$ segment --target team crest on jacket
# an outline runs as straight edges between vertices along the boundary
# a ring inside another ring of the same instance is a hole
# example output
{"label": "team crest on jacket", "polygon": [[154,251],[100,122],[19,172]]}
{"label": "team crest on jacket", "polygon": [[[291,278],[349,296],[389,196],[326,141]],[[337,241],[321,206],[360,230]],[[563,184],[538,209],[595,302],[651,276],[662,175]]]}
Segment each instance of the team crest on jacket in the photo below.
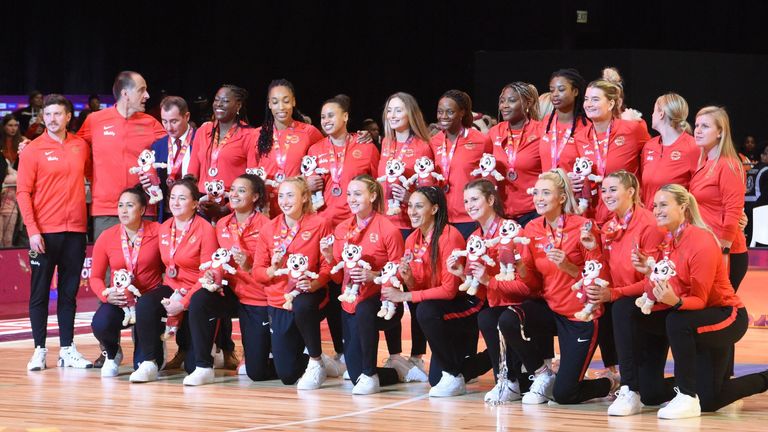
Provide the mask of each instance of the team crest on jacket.
{"label": "team crest on jacket", "polygon": [[471,142],[469,142],[464,144],[465,149],[469,150],[473,150],[475,146],[475,144]]}
{"label": "team crest on jacket", "polygon": [[301,235],[301,238],[306,241],[307,241],[311,238],[311,234],[312,235],[310,231],[303,231]]}
{"label": "team crest on jacket", "polygon": [[379,238],[378,233],[370,233],[369,238],[369,239],[371,243],[375,243],[377,242]]}
{"label": "team crest on jacket", "polygon": [[681,152],[677,150],[675,150],[670,153],[670,159],[674,161],[680,160],[682,156]]}
{"label": "team crest on jacket", "polygon": [[352,156],[356,159],[358,159],[362,158],[362,152],[360,149],[356,149],[352,152]]}
{"label": "team crest on jacket", "polygon": [[288,144],[294,144],[298,143],[300,139],[298,135],[292,134],[287,134],[285,139],[285,143]]}
{"label": "team crest on jacket", "polygon": [[617,146],[621,146],[625,144],[625,137],[623,136],[618,136],[617,138],[616,136],[615,142]]}

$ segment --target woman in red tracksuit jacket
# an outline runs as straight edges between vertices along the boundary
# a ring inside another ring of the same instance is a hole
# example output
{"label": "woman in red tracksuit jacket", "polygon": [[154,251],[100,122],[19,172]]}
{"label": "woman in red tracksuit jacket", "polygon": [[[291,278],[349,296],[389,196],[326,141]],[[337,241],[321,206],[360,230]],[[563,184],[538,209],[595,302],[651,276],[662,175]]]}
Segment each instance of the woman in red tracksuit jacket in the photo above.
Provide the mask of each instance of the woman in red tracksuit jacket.
{"label": "woman in red tracksuit jacket", "polygon": [[[607,396],[615,385],[613,375],[609,372],[605,378],[590,380],[584,378],[596,346],[598,337],[598,319],[602,310],[598,307],[584,322],[574,316],[584,308],[584,300],[578,298],[572,287],[580,278],[580,271],[587,260],[594,260],[601,266],[602,251],[598,245],[591,252],[581,245],[580,238],[583,232],[590,231],[593,236],[598,236],[597,229],[593,222],[573,213],[576,204],[566,172],[558,169],[541,175],[533,190],[533,200],[540,217],[530,222],[525,229],[525,235],[530,241],[523,256],[524,268],[519,269],[521,280],[499,281],[482,274],[482,279],[489,279],[489,290],[498,289],[513,297],[540,297],[542,300],[525,300],[518,309],[505,311],[499,319],[499,327],[509,347],[520,355],[528,372],[532,373],[533,380],[529,392],[522,397],[523,404],[540,404],[552,399],[561,404],[576,404],[594,398]],[[535,341],[542,336],[558,336],[561,358],[557,381]],[[606,277],[601,270],[600,277]]]}

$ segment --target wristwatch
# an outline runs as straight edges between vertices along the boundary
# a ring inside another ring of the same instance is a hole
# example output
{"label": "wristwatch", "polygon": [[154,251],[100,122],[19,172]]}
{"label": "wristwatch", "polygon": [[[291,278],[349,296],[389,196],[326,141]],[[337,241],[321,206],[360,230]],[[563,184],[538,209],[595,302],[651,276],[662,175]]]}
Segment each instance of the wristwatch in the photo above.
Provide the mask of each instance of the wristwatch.
{"label": "wristwatch", "polygon": [[731,248],[729,247],[723,247],[722,250],[722,254],[726,255],[730,254]]}

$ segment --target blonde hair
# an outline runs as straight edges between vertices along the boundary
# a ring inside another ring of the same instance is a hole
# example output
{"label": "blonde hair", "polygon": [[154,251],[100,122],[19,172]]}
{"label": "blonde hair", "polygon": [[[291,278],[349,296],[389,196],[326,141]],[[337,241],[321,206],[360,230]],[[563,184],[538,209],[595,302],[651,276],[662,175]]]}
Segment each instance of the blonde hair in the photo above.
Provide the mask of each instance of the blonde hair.
{"label": "blonde hair", "polygon": [[657,98],[656,103],[664,113],[666,118],[674,129],[680,132],[692,133],[692,129],[690,125],[686,120],[689,113],[689,108],[685,99],[681,96],[675,93],[670,92]]}
{"label": "blonde hair", "polygon": [[599,79],[588,84],[587,88],[595,88],[602,91],[607,99],[614,102],[614,106],[612,112],[613,117],[619,117],[622,111],[623,101],[623,90],[617,83],[603,79]]}
{"label": "blonde hair", "polygon": [[427,143],[429,143],[431,137],[422,113],[416,100],[412,95],[404,92],[398,92],[393,94],[386,100],[382,117],[384,128],[384,137],[388,139],[392,142],[395,141],[395,131],[391,128],[387,119],[387,108],[392,99],[397,98],[403,102],[409,122],[410,129],[414,135]]}
{"label": "blonde hair", "polygon": [[[725,109],[721,107],[713,106],[708,106],[700,109],[696,115],[697,120],[700,116],[707,115],[711,116],[720,132],[720,140],[717,146],[717,153],[708,174],[712,173],[717,163],[721,157],[726,158],[730,169],[735,173],[743,180],[745,175],[741,162],[732,139],[729,117]],[[708,157],[703,148],[702,148],[699,161],[700,165]]]}
{"label": "blonde hair", "polygon": [[383,189],[380,183],[371,176],[367,174],[362,174],[354,177],[352,181],[358,181],[364,183],[369,193],[374,194],[376,197],[372,204],[374,211],[381,213],[384,211],[384,206]]}
{"label": "blonde hair", "polygon": [[710,227],[706,224],[701,216],[696,199],[686,188],[678,184],[666,184],[660,188],[657,192],[666,192],[672,195],[676,203],[681,206],[685,206],[684,216],[686,221],[690,224],[708,231],[714,238],[719,245],[719,240]]}
{"label": "blonde hair", "polygon": [[565,172],[561,167],[547,172],[542,173],[538,177],[539,180],[547,180],[552,181],[560,195],[565,195],[566,199],[562,207],[562,212],[569,214],[576,214],[580,215],[581,211],[578,205],[578,200],[576,199],[572,189],[572,185],[570,180]]}
{"label": "blonde hair", "polygon": [[640,196],[640,191],[639,182],[636,176],[632,173],[623,169],[611,173],[605,176],[608,177],[616,178],[623,187],[627,189],[631,188],[635,189],[632,195],[632,204],[636,205],[641,203]]}
{"label": "blonde hair", "polygon": [[302,205],[302,214],[307,214],[314,213],[314,210],[311,199],[311,194],[307,181],[302,177],[291,177],[285,179],[281,184],[290,183],[295,185],[299,190],[303,199],[305,199]]}
{"label": "blonde hair", "polygon": [[547,92],[540,95],[538,100],[539,118],[536,120],[542,120],[553,112],[554,107],[551,101],[551,96],[552,96],[551,92]]}
{"label": "blonde hair", "polygon": [[620,73],[616,67],[605,67],[602,72],[601,78],[618,86],[619,90],[619,98],[617,102],[618,108],[618,112],[621,113],[625,110],[624,102],[625,96],[623,79]]}
{"label": "blonde hair", "polygon": [[523,110],[523,114],[526,120],[533,119],[538,121],[540,118],[538,89],[531,84],[519,81],[517,81],[503,86],[501,93],[503,93],[506,89],[510,89],[516,93],[521,102]]}

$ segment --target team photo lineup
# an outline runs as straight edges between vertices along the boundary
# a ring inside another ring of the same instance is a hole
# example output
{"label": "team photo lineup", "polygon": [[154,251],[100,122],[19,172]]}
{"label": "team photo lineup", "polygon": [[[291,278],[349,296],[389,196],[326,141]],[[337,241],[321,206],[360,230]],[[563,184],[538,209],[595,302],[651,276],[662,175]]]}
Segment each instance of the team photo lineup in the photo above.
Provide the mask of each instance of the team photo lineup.
{"label": "team photo lineup", "polygon": [[[659,419],[695,418],[768,390],[768,371],[734,376],[734,348],[749,328],[748,312],[737,292],[748,270],[745,201],[749,161],[735,149],[728,112],[720,106],[689,107],[683,94],[661,93],[650,107],[626,107],[623,79],[613,67],[591,81],[570,67],[552,72],[546,90],[516,80],[499,89],[497,118],[474,113],[471,96],[453,88],[434,101],[418,101],[408,92],[395,92],[384,101],[380,120],[367,119],[362,130],[349,130],[352,101],[345,94],[329,95],[319,113],[303,113],[292,82],[276,78],[264,90],[221,84],[212,99],[210,119],[196,126],[190,119],[190,105],[180,96],[166,96],[158,103],[161,122],[145,112],[152,79],[133,71],[118,72],[112,88],[115,104],[74,119],[72,102],[60,94],[39,95],[35,137],[15,142],[18,159],[3,183],[16,183],[16,202],[29,239],[30,292],[29,313],[34,344],[26,370],[40,374],[56,362],[59,367],[98,368],[103,381],[129,374],[127,386],[151,386],[165,370],[184,375],[183,386],[217,385],[215,369],[231,369],[255,382],[277,380],[300,391],[322,391],[329,379],[350,379],[353,395],[371,395],[397,383],[428,382],[430,399],[466,395],[466,384],[491,371],[494,377],[483,398],[486,404],[569,405],[610,397],[607,416],[632,416],[653,405]],[[92,362],[73,344],[77,294],[88,241],[93,241],[90,287],[100,300],[90,326],[103,354]],[[56,277],[59,356],[46,348],[50,286]],[[410,315],[411,355],[402,356],[402,317]],[[263,124],[250,124],[246,105],[259,106],[264,101]],[[121,331],[130,328],[134,352],[121,348]],[[598,346],[604,371],[587,374]],[[242,359],[233,340],[233,319],[238,319]],[[390,355],[379,365],[380,331]],[[178,345],[177,355],[166,359],[166,345]],[[674,364],[672,376],[664,371],[670,351]],[[326,320],[331,340],[326,342],[321,321]]]}

